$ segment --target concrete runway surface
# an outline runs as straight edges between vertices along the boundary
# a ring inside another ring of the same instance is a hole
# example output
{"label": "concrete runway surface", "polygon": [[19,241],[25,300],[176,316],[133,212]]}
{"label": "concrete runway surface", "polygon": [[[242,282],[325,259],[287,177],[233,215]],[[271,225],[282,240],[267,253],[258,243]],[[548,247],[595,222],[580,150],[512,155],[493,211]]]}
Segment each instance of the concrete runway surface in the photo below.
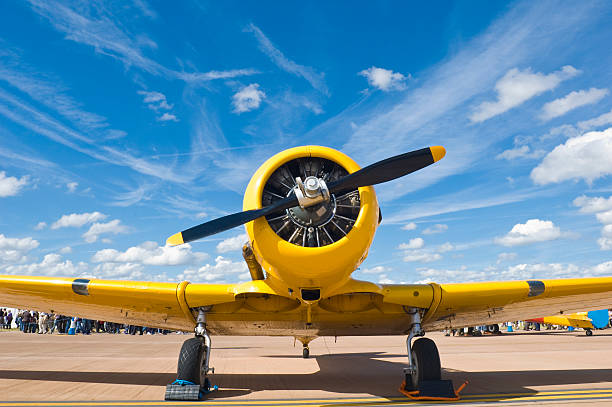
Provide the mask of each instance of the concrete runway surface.
{"label": "concrete runway surface", "polygon": [[[0,331],[0,407],[41,405],[66,406],[104,405],[127,406],[189,405],[242,406],[291,406],[414,405],[429,404],[409,401],[398,392],[406,359],[405,337],[361,337],[319,338],[311,343],[311,359],[302,359],[300,342],[294,347],[293,338],[259,337],[213,337],[211,364],[216,370],[211,380],[220,387],[202,403],[163,403],[165,385],[174,380],[180,344],[191,335],[143,336],[93,334],[89,336],[43,335]],[[593,337],[586,337],[583,332],[543,331],[539,333],[517,333],[479,337],[445,337],[440,333],[427,334],[438,344],[442,360],[443,378],[452,378],[457,388],[465,379],[470,381],[459,404],[478,405],[482,404],[511,405],[537,402],[555,405],[582,403],[612,405],[612,330],[595,331]]]}

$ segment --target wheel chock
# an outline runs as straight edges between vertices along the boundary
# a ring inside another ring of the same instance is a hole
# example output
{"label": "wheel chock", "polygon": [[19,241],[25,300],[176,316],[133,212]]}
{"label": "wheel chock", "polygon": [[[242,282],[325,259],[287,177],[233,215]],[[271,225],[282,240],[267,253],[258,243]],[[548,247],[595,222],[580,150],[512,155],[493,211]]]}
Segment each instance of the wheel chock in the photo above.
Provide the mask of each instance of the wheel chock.
{"label": "wheel chock", "polygon": [[199,401],[207,394],[213,391],[218,390],[218,386],[211,386],[209,381],[206,379],[205,385],[201,386],[185,380],[176,380],[176,381],[166,386],[165,399],[167,401]]}
{"label": "wheel chock", "polygon": [[468,383],[468,381],[466,381],[455,391],[451,380],[433,380],[431,381],[423,381],[419,383],[417,390],[406,390],[406,381],[403,381],[399,391],[410,399],[415,400],[448,401],[456,401],[460,399],[460,393]]}

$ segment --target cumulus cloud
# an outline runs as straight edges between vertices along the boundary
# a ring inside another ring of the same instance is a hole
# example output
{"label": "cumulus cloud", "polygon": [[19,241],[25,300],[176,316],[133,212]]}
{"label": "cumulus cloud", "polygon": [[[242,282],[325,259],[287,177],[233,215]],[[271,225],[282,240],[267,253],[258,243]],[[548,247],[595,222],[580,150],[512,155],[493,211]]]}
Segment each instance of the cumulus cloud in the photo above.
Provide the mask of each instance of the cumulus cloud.
{"label": "cumulus cloud", "polygon": [[501,264],[500,263],[509,261],[514,260],[517,256],[517,254],[515,253],[509,253],[503,252],[505,253],[500,253],[497,258],[497,264]]}
{"label": "cumulus cloud", "polygon": [[176,116],[167,112],[166,112],[156,119],[159,121],[171,121],[178,122],[178,120]]}
{"label": "cumulus cloud", "polygon": [[241,89],[233,95],[232,99],[233,99],[232,103],[234,107],[234,112],[239,114],[245,112],[253,110],[259,108],[261,101],[267,96],[263,91],[259,90],[259,84],[253,83]]}
{"label": "cumulus cloud", "polygon": [[247,281],[250,277],[246,263],[242,261],[236,262],[218,255],[215,259],[215,264],[207,264],[197,269],[187,269],[176,277],[180,280],[188,280],[192,282],[213,282],[220,283],[236,279]]}
{"label": "cumulus cloud", "polygon": [[553,89],[560,83],[565,80],[576,76],[580,71],[570,66],[565,66],[560,70],[546,75],[542,73],[533,73],[530,68],[522,71],[516,68],[510,70],[495,84],[495,90],[497,93],[497,100],[493,101],[488,101],[481,103],[470,117],[471,122],[482,122],[500,114],[523,103],[529,99],[542,93]]}
{"label": "cumulus cloud", "polygon": [[220,253],[224,253],[232,251],[241,250],[243,246],[248,240],[248,235],[245,233],[239,235],[225,239],[216,245],[216,250]]}
{"label": "cumulus cloud", "polygon": [[573,205],[580,208],[580,213],[593,213],[604,212],[612,209],[612,195],[608,198],[600,197],[588,197],[582,194],[582,196],[575,198],[573,202]]}
{"label": "cumulus cloud", "polygon": [[550,183],[557,183],[572,179],[576,180],[583,179],[590,184],[596,179],[612,173],[612,127],[600,132],[595,131],[587,133],[581,136],[568,139],[564,144],[559,145],[546,155],[542,161],[530,174],[532,180],[537,184],[542,185]]}
{"label": "cumulus cloud", "polygon": [[424,241],[422,238],[418,237],[413,239],[412,239],[407,243],[401,243],[398,248],[401,250],[405,250],[418,249],[424,247]]}
{"label": "cumulus cloud", "polygon": [[157,118],[158,121],[178,121],[177,117],[173,114],[168,112],[173,108],[173,105],[169,104],[166,97],[163,93],[154,91],[146,91],[142,90],[137,92],[138,94],[143,96],[143,101],[149,109],[159,113],[164,112],[159,116]]}
{"label": "cumulus cloud", "polygon": [[78,183],[76,182],[69,182],[71,183],[67,183],[66,186],[68,190],[69,193],[74,193],[76,190],[78,186]]}
{"label": "cumulus cloud", "polygon": [[97,252],[93,255],[92,262],[97,263],[134,263],[157,266],[170,266],[191,264],[205,260],[209,256],[205,253],[201,252],[193,252],[192,247],[188,244],[173,247],[169,246],[159,246],[156,242],[148,241],[137,246],[131,247],[123,252],[118,251],[114,249],[104,249]]}
{"label": "cumulus cloud", "polygon": [[406,76],[400,73],[385,69],[373,66],[358,73],[360,75],[366,77],[369,85],[382,91],[401,90],[405,88],[405,81],[410,78],[410,75]]}
{"label": "cumulus cloud", "polygon": [[409,231],[411,230],[415,230],[417,227],[416,223],[412,222],[409,223],[401,227],[403,228],[400,229]]}
{"label": "cumulus cloud", "polygon": [[0,265],[21,263],[27,261],[27,254],[39,246],[39,242],[30,237],[22,238],[9,238],[2,234],[0,234]]}
{"label": "cumulus cloud", "polygon": [[44,256],[43,260],[39,263],[23,264],[11,264],[2,268],[2,273],[17,275],[33,275],[56,276],[75,276],[87,271],[88,265],[82,261],[76,264],[69,260],[64,260],[60,254],[52,253]]}
{"label": "cumulus cloud", "polygon": [[86,242],[91,243],[96,241],[100,235],[105,234],[115,234],[126,233],[129,229],[125,226],[120,224],[120,220],[116,219],[106,223],[94,223],[89,229],[89,230],[82,235]]}
{"label": "cumulus cloud", "polygon": [[97,211],[90,213],[83,213],[79,214],[75,213],[64,215],[59,219],[51,225],[51,229],[57,229],[67,227],[80,227],[86,224],[95,222],[104,219],[108,216]]}
{"label": "cumulus cloud", "polygon": [[598,244],[601,250],[612,250],[612,196],[607,198],[601,197],[588,197],[583,195],[574,199],[573,204],[580,208],[580,212],[585,213],[595,214],[597,219],[603,226],[601,232],[601,236],[597,241]]}
{"label": "cumulus cloud", "polygon": [[446,242],[441,245],[438,246],[436,250],[440,253],[443,253],[454,250],[455,248],[456,247],[449,242]]}
{"label": "cumulus cloud", "polygon": [[587,130],[612,124],[612,110],[599,116],[595,118],[579,122],[577,126],[582,130]]}
{"label": "cumulus cloud", "polygon": [[378,283],[381,284],[395,284],[395,281],[391,279],[385,274],[381,274],[379,277]]}
{"label": "cumulus cloud", "polygon": [[543,106],[542,113],[540,116],[543,120],[549,120],[563,115],[571,110],[585,105],[597,103],[610,92],[606,89],[602,89],[592,88],[587,90],[574,91],[562,98],[557,99],[547,103]]}
{"label": "cumulus cloud", "polygon": [[528,145],[524,145],[506,150],[494,157],[499,160],[504,159],[510,161],[521,158],[530,159],[535,159],[540,158],[547,153],[543,150],[538,150],[532,151]]}
{"label": "cumulus cloud", "polygon": [[42,230],[46,228],[47,227],[47,223],[45,222],[40,222],[35,226],[35,230]]}
{"label": "cumulus cloud", "polygon": [[17,195],[20,191],[28,182],[28,176],[24,176],[20,178],[12,177],[7,177],[5,171],[0,171],[0,197],[6,197],[13,196]]}
{"label": "cumulus cloud", "polygon": [[67,254],[72,252],[72,248],[70,246],[66,246],[61,249],[60,248],[60,253],[63,254]]}
{"label": "cumulus cloud", "polygon": [[424,230],[423,231],[422,233],[426,235],[436,234],[445,232],[448,228],[448,226],[444,224],[436,224]]}
{"label": "cumulus cloud", "polygon": [[404,253],[403,260],[405,262],[418,262],[427,263],[439,260],[443,257],[440,254],[429,251],[421,250],[415,250]]}
{"label": "cumulus cloud", "polygon": [[516,224],[505,236],[501,237],[495,238],[495,243],[505,246],[513,246],[546,241],[553,240],[561,237],[561,232],[559,227],[555,226],[553,222],[537,219],[531,219],[523,224]]}
{"label": "cumulus cloud", "polygon": [[376,274],[387,273],[391,271],[391,269],[387,267],[383,266],[376,266],[374,267],[361,270],[359,271],[364,274]]}

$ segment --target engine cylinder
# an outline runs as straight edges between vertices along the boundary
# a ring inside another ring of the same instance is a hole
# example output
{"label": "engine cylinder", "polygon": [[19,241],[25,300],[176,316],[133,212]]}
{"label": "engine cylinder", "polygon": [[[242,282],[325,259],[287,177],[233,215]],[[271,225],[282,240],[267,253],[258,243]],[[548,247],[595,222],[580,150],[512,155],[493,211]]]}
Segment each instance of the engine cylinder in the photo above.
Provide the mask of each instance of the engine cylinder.
{"label": "engine cylinder", "polygon": [[[362,187],[339,196],[331,196],[329,200],[306,208],[296,207],[258,219],[245,225],[257,260],[266,272],[270,284],[285,287],[296,296],[304,289],[321,288],[321,298],[347,281],[351,274],[366,257],[378,223],[378,206],[373,187]],[[243,210],[258,209],[291,194],[298,176],[303,180],[309,177],[316,177],[328,182],[358,170],[359,166],[349,157],[334,149],[317,146],[304,146],[286,150],[268,159],[256,172],[249,183],[244,198]]]}

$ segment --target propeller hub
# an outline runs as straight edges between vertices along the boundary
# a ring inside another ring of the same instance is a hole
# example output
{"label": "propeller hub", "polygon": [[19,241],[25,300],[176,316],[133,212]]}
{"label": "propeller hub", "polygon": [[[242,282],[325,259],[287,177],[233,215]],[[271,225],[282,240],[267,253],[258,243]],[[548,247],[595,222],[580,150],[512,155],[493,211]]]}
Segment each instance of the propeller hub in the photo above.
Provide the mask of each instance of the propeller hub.
{"label": "propeller hub", "polygon": [[330,200],[304,208],[300,206],[287,209],[287,213],[292,222],[301,227],[316,227],[327,224],[331,220],[335,213],[336,209],[336,202],[334,197],[332,196]]}

